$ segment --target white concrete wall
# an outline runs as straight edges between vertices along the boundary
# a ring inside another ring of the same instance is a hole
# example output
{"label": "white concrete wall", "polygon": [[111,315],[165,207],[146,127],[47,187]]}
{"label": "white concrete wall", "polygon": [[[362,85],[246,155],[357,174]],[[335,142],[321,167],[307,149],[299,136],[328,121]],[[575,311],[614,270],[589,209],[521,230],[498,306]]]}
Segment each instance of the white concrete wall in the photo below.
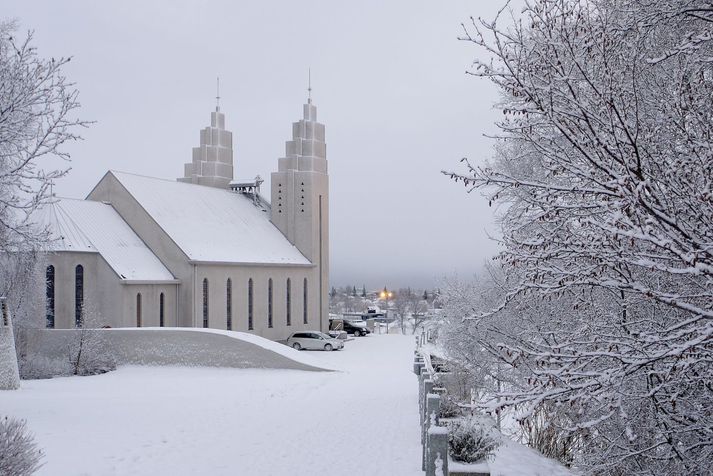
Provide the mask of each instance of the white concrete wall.
{"label": "white concrete wall", "polygon": [[[202,294],[203,278],[208,279],[209,299],[209,328],[226,329],[227,319],[227,278],[232,280],[232,330],[251,333],[273,340],[284,340],[292,333],[305,329],[320,330],[317,271],[315,267],[255,266],[197,265],[196,269],[195,292],[196,298],[194,303],[195,327],[202,327]],[[253,330],[248,330],[248,280],[253,278]],[[268,281],[273,278],[273,328],[268,328]],[[308,281],[308,324],[303,323],[303,282],[306,277]],[[291,325],[287,326],[286,288],[288,277],[291,281]],[[328,330],[324,322],[321,330]]]}
{"label": "white concrete wall", "polygon": [[[93,316],[91,325],[118,327],[136,327],[136,293],[142,293],[142,316],[143,326],[159,326],[159,296],[163,291],[165,298],[165,326],[176,326],[176,284],[125,284],[98,253],[64,252],[55,252],[47,255],[47,266],[53,265],[55,269],[55,329],[69,329],[75,327],[75,272],[77,264],[84,266],[84,301],[85,315]],[[45,322],[44,314],[38,322],[42,327]]]}
{"label": "white concrete wall", "polygon": [[84,270],[84,309],[101,313],[103,321],[110,322],[121,322],[120,302],[121,304],[119,279],[111,270],[98,253],[70,252],[57,252],[47,254],[47,266],[53,265],[55,269],[55,296],[54,300],[55,308],[55,328],[75,328],[75,276],[77,266],[81,265]]}
{"label": "white concrete wall", "polygon": [[160,327],[160,294],[164,293],[164,327],[178,327],[177,316],[177,285],[163,284],[124,284],[121,294],[122,296],[122,308],[125,309],[123,322],[119,325],[112,325],[112,327],[137,327],[137,295],[141,293],[141,327]]}

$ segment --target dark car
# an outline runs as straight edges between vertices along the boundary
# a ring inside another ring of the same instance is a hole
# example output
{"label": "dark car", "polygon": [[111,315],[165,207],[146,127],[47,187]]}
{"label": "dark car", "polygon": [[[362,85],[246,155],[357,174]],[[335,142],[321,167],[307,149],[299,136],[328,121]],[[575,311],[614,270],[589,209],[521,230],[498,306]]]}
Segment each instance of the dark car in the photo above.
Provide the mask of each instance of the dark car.
{"label": "dark car", "polygon": [[356,336],[364,336],[370,333],[370,330],[366,327],[366,323],[362,321],[351,321],[344,319],[343,322],[343,330],[349,334],[352,334]]}

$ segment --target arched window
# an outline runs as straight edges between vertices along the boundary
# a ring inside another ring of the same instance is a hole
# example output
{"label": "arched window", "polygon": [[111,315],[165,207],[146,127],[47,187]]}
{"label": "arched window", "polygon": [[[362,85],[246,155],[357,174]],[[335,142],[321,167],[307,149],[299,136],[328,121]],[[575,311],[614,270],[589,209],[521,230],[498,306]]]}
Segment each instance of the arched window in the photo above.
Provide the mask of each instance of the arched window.
{"label": "arched window", "polygon": [[273,328],[273,281],[271,277],[268,281],[268,328]]}
{"label": "arched window", "polygon": [[208,291],[209,291],[207,278],[204,278],[202,285],[202,306],[203,328],[209,328],[209,310]]}
{"label": "arched window", "polygon": [[84,291],[83,287],[84,283],[84,279],[83,266],[78,264],[75,269],[75,327],[81,327],[82,325],[84,310]]}
{"label": "arched window", "polygon": [[141,293],[137,293],[136,298],[136,326],[138,327],[142,327],[142,298]]}
{"label": "arched window", "polygon": [[290,278],[287,279],[286,288],[286,325],[289,326],[291,325],[291,282]]}
{"label": "arched window", "polygon": [[165,314],[165,308],[164,293],[160,293],[159,300],[159,326],[164,328],[165,322],[164,318]]}
{"label": "arched window", "polygon": [[46,328],[55,328],[55,269],[53,265],[49,265],[46,269]]}
{"label": "arched window", "polygon": [[232,330],[232,282],[230,278],[228,278],[226,284],[226,311],[227,321],[226,326],[227,330]]}
{"label": "arched window", "polygon": [[248,282],[248,330],[253,330],[253,281],[251,277]]}
{"label": "arched window", "polygon": [[304,278],[303,283],[303,322],[304,324],[308,324],[308,285],[307,278]]}

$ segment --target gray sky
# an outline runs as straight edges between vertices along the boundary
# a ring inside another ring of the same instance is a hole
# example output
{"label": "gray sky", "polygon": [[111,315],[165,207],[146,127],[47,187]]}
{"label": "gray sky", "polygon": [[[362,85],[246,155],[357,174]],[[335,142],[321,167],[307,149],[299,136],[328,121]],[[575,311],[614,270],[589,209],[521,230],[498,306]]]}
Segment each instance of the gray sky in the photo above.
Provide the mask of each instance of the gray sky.
{"label": "gray sky", "polygon": [[211,1],[44,1],[4,0],[2,16],[19,19],[21,30],[33,29],[40,56],[74,56],[65,73],[78,84],[83,118],[98,121],[83,134],[85,141],[70,146],[72,172],[56,186],[57,195],[83,198],[109,168],[170,179],[180,175],[215,105],[215,77],[221,76],[221,108],[234,135],[236,178],[268,176],[275,169],[306,98],[307,69],[312,68],[313,101],[318,107],[318,120],[326,124],[330,178],[331,281],[335,285],[366,283],[367,287],[432,286],[436,278],[456,272],[463,276],[475,273],[497,248],[485,235],[494,230],[491,210],[481,195],[467,193],[438,172],[443,169],[457,169],[463,156],[480,161],[491,156],[492,143],[481,135],[493,131],[495,90],[489,83],[463,74],[478,52],[473,46],[456,40],[462,22],[472,15],[492,19],[501,1],[364,0],[356,2],[274,0],[249,2]]}

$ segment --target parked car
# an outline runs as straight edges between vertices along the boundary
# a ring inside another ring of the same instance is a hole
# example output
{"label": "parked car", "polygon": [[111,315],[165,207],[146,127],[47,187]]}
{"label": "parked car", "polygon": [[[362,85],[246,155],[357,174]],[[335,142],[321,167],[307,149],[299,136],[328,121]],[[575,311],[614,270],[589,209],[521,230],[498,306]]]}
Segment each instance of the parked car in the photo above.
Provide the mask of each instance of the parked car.
{"label": "parked car", "polygon": [[367,327],[365,321],[360,321],[344,319],[343,322],[343,330],[349,334],[353,334],[356,336],[365,336],[371,332]]}
{"label": "parked car", "polygon": [[294,333],[287,339],[287,345],[292,347],[297,350],[307,349],[308,350],[322,350],[329,351],[342,349],[344,344],[342,340],[339,340],[321,332],[315,331],[310,331],[308,332],[300,332]]}

